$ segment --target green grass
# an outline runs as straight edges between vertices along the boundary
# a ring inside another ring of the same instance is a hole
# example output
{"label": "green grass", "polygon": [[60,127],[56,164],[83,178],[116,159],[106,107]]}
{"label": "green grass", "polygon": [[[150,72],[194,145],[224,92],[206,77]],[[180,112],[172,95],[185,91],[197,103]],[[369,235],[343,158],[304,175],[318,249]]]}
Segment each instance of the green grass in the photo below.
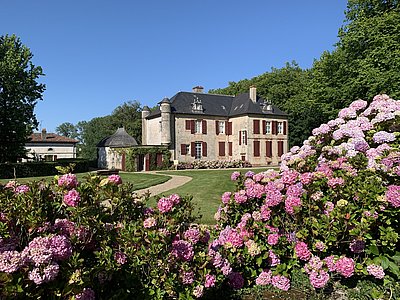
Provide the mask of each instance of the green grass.
{"label": "green grass", "polygon": [[[173,171],[158,172],[157,174],[163,174],[180,175],[192,177],[192,180],[184,185],[170,190],[161,194],[161,195],[167,196],[175,193],[181,196],[185,196],[189,195],[193,196],[193,202],[198,209],[199,207],[202,217],[200,222],[204,224],[215,224],[214,215],[218,208],[221,202],[221,195],[227,191],[234,191],[236,185],[230,180],[230,176],[235,169],[224,169],[222,170],[195,170]],[[258,168],[260,169],[251,169],[251,170],[256,173],[264,171],[268,168]],[[243,174],[250,169],[237,169]],[[152,199],[151,203],[154,204],[156,200]]]}
{"label": "green grass", "polygon": [[[129,182],[133,183],[134,188],[137,190],[145,188],[166,182],[171,178],[166,175],[155,174],[141,173],[136,173],[120,172],[120,175],[124,183],[125,182]],[[27,183],[32,181],[36,181],[44,179],[50,181],[55,177],[53,176],[43,176],[41,177],[17,178],[18,182],[23,183]],[[90,173],[80,173],[76,174],[79,181],[81,181]],[[10,180],[8,179],[0,179],[0,183],[5,184]]]}

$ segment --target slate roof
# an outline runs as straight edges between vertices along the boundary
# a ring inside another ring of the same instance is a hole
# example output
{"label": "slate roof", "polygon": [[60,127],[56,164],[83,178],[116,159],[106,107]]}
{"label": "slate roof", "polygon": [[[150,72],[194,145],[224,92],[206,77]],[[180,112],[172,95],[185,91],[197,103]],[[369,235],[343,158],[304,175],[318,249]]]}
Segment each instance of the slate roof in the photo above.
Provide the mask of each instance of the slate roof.
{"label": "slate roof", "polygon": [[46,133],[45,135],[45,139],[42,138],[42,133],[32,133],[28,138],[28,139],[27,143],[69,143],[74,144],[78,143],[78,140],[58,135],[54,133]]}
{"label": "slate roof", "polygon": [[[257,97],[257,103],[253,103],[249,97],[249,93],[244,93],[237,96],[223,95],[202,93],[186,92],[179,92],[170,99],[171,107],[171,113],[176,114],[186,114],[203,115],[229,117],[250,114],[284,116],[288,115],[272,104],[272,111],[264,112],[262,109],[264,101],[261,97]],[[203,107],[203,112],[192,112],[192,106],[196,96],[200,100]],[[152,111],[147,118],[148,119],[160,116],[161,112],[159,107]]]}
{"label": "slate roof", "polygon": [[114,134],[104,138],[97,144],[97,147],[103,147],[120,148],[129,147],[138,145],[137,141],[131,136],[126,132],[124,128],[118,128],[116,132]]}

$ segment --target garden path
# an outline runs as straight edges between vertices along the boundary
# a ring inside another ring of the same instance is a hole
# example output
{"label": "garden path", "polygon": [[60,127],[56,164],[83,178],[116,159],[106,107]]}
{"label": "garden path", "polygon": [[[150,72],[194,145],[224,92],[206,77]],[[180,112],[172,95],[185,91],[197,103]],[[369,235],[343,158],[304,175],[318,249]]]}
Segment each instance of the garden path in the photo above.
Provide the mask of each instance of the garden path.
{"label": "garden path", "polygon": [[[142,194],[150,193],[150,196],[154,196],[167,191],[174,188],[181,186],[192,180],[192,178],[187,176],[175,175],[167,174],[172,178],[168,180],[168,181],[161,184],[150,187],[135,191],[139,196],[144,195]],[[145,172],[148,173],[152,173],[152,172]],[[155,175],[156,173],[157,172],[153,172]]]}

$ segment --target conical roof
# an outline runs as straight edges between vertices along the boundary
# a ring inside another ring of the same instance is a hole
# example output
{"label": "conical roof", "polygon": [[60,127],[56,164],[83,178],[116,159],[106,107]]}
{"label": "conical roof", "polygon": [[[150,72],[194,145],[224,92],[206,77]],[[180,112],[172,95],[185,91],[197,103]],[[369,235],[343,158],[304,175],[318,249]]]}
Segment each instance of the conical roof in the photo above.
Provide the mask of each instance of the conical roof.
{"label": "conical roof", "polygon": [[122,148],[129,147],[138,145],[137,141],[131,136],[126,132],[124,128],[118,128],[116,132],[114,134],[103,139],[97,144],[97,147],[103,147]]}

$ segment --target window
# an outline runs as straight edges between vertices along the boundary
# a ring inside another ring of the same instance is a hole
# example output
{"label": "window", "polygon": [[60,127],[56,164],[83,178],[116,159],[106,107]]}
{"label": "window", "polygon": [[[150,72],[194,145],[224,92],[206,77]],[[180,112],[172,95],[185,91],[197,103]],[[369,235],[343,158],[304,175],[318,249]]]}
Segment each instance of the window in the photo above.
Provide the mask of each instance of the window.
{"label": "window", "polygon": [[260,155],[260,141],[253,141],[253,151],[254,157],[259,157]]}
{"label": "window", "polygon": [[280,157],[282,156],[284,152],[283,145],[283,141],[278,141],[278,156]]}
{"label": "window", "polygon": [[199,159],[201,158],[202,150],[202,142],[195,142],[195,159]]}
{"label": "window", "polygon": [[283,134],[283,122],[278,122],[277,125],[277,134]]}
{"label": "window", "polygon": [[181,155],[188,155],[190,152],[190,145],[188,144],[181,144]]}
{"label": "window", "polygon": [[221,156],[225,156],[225,142],[219,142],[219,151],[218,153],[220,153],[217,155]]}
{"label": "window", "polygon": [[265,129],[264,129],[266,134],[271,134],[271,123],[270,121],[266,121],[265,124]]}
{"label": "window", "polygon": [[247,145],[247,131],[245,130],[243,130],[241,135],[242,141],[240,142],[244,145]]}
{"label": "window", "polygon": [[219,121],[218,123],[219,129],[219,133],[221,134],[225,134],[225,121]]}
{"label": "window", "polygon": [[200,120],[196,120],[195,123],[195,133],[202,133],[202,121]]}
{"label": "window", "polygon": [[187,144],[185,146],[185,154],[189,154],[190,152],[190,146],[191,145]]}

